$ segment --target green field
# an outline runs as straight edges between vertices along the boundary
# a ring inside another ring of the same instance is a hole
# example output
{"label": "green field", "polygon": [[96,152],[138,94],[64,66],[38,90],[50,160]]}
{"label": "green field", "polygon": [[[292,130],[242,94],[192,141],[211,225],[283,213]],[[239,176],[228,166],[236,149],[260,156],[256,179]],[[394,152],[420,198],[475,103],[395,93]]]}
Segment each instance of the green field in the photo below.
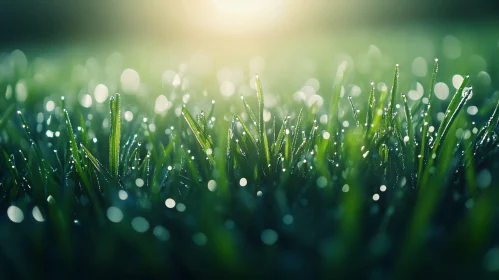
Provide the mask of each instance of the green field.
{"label": "green field", "polygon": [[372,32],[347,30],[334,33],[274,39],[266,36],[213,40],[206,38],[167,44],[118,41],[76,45],[4,46],[0,50],[0,273],[8,279],[138,276],[177,278],[206,277],[223,274],[236,277],[341,278],[491,278],[499,277],[499,187],[497,179],[499,153],[496,129],[499,119],[499,37],[492,23],[483,28],[451,27],[432,30],[428,27],[385,28]]}

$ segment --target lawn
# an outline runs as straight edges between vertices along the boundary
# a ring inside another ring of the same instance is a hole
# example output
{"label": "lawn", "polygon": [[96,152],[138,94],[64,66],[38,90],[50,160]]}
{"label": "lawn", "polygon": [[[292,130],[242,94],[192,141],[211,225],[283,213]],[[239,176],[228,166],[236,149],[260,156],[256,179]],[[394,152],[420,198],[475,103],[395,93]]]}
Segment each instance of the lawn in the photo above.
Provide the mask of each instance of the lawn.
{"label": "lawn", "polygon": [[499,39],[492,24],[478,31],[462,26],[450,33],[445,29],[431,30],[427,27],[387,28],[373,32],[345,31],[330,35],[304,35],[297,39],[248,38],[239,40],[235,51],[231,46],[235,41],[200,41],[165,45],[115,42],[78,45],[5,46],[0,55],[0,271],[7,279],[139,276],[171,278],[209,277],[223,274],[235,277],[344,278],[497,278],[499,271],[499,190],[497,182],[499,152],[496,128],[498,121]]}

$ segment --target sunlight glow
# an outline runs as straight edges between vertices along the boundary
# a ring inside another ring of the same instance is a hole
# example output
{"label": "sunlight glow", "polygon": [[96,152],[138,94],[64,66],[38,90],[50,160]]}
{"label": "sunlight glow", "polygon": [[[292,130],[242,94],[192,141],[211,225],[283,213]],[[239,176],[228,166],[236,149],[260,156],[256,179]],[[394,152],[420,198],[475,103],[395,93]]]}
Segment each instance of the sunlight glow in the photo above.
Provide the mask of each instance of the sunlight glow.
{"label": "sunlight glow", "polygon": [[272,29],[282,23],[286,8],[290,5],[282,0],[207,0],[208,2],[201,9],[197,1],[185,1],[184,6],[190,19],[189,24],[211,32],[217,32],[233,34],[244,34],[249,31],[255,31]]}
{"label": "sunlight glow", "polygon": [[216,7],[219,11],[225,14],[232,16],[244,17],[251,16],[259,14],[267,15],[277,13],[283,4],[283,0],[213,0]]}

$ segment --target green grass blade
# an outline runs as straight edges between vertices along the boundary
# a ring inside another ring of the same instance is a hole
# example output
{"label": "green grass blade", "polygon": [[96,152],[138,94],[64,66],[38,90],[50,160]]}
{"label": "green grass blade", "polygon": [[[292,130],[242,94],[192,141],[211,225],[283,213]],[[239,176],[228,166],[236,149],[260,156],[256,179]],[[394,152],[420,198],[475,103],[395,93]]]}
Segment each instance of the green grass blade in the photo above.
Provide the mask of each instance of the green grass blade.
{"label": "green grass blade", "polygon": [[293,137],[291,149],[292,149],[292,154],[294,154],[296,145],[297,145],[298,139],[300,132],[301,123],[303,115],[303,108],[301,108],[297,118],[297,120],[294,131],[293,132]]}
{"label": "green grass blade", "polygon": [[8,120],[14,111],[15,109],[15,104],[12,104],[3,112],[2,117],[0,120],[0,130],[2,129],[4,125],[8,122]]}
{"label": "green grass blade", "polygon": [[93,154],[82,144],[80,144],[80,146],[87,157],[95,168],[109,183],[114,183],[117,187],[119,184],[119,182],[115,180],[112,176],[105,168],[103,164],[99,162]]}
{"label": "green grass blade", "polygon": [[464,139],[464,163],[466,179],[466,183],[468,187],[468,192],[469,190],[470,194],[475,195],[475,192],[477,188],[476,181],[475,164],[473,156],[473,146],[472,144],[471,137]]}
{"label": "green grass blade", "polygon": [[338,67],[334,88],[332,96],[330,100],[329,108],[328,125],[327,131],[329,131],[333,137],[336,137],[337,126],[338,122],[338,117],[339,101],[345,77],[345,73],[347,68],[346,62],[342,62]]}
{"label": "green grass blade", "polygon": [[409,172],[412,178],[414,173],[415,155],[415,149],[416,149],[414,133],[413,124],[412,114],[410,109],[408,105],[407,98],[405,94],[402,94],[402,99],[404,104],[404,108],[406,117],[407,127],[406,126],[407,132],[408,140],[405,146],[407,147],[406,157],[408,160],[407,162],[409,170]]}
{"label": "green grass blade", "polygon": [[119,156],[120,152],[121,120],[120,112],[121,108],[121,101],[120,94],[117,93],[116,95],[110,98],[111,125],[111,128],[109,142],[109,169],[112,176],[116,179],[118,178],[119,170]]}
{"label": "green grass blade", "polygon": [[283,122],[280,129],[276,140],[273,144],[273,152],[272,150],[273,158],[273,162],[275,162],[277,168],[277,161],[278,155],[282,148],[284,137],[285,131],[287,126],[287,122],[289,119],[289,117],[286,117]]}
{"label": "green grass blade", "polygon": [[215,100],[212,100],[212,105],[210,111],[208,115],[208,121],[209,123],[212,119],[214,115],[215,107]]}
{"label": "green grass blade", "polygon": [[97,213],[100,216],[102,216],[102,210],[100,207],[95,191],[91,185],[89,180],[82,168],[77,144],[68,113],[65,109],[64,113],[66,121],[67,130],[69,135],[71,148],[71,152],[77,172],[85,187]]}
{"label": "green grass blade", "polygon": [[353,103],[352,97],[350,96],[348,96],[348,99],[352,109],[355,122],[356,122],[356,126],[359,127],[360,124],[359,121],[358,111]]}
{"label": "green grass blade", "polygon": [[259,136],[261,155],[265,156],[262,161],[266,163],[264,170],[268,170],[270,163],[270,155],[269,151],[267,135],[265,125],[263,114],[264,106],[264,101],[263,92],[260,80],[258,76],[256,76],[256,83],[257,95],[259,107],[259,123],[258,128],[259,132]]}
{"label": "green grass blade", "polygon": [[244,123],[241,118],[237,115],[235,115],[235,120],[239,122],[241,125],[246,135],[246,136],[249,140],[252,146],[258,154],[258,146],[255,139],[254,138],[249,129]]}
{"label": "green grass blade", "polygon": [[375,102],[374,91],[374,82],[371,82],[371,88],[369,97],[368,102],[366,117],[365,128],[366,126],[366,138],[372,125],[374,116],[374,106]]}
{"label": "green grass blade", "polygon": [[243,96],[241,96],[241,98],[243,102],[245,109],[251,121],[252,125],[253,125],[258,128],[258,121],[256,116],[253,111],[249,105],[245,100]]}
{"label": "green grass blade", "polygon": [[[465,88],[469,81],[469,76],[466,76],[460,87],[455,94],[448,107],[438,131],[436,138],[435,143],[432,148],[432,152],[431,156],[435,155],[438,156],[437,153],[440,147],[440,143],[442,143],[448,132],[452,124],[456,118],[458,114],[466,102],[471,93],[471,88]],[[464,96],[462,95],[464,91]]]}
{"label": "green grass blade", "polygon": [[499,103],[498,101],[495,108],[493,113],[487,123],[483,134],[478,140],[477,142],[479,146],[483,145],[486,140],[494,130],[497,125],[498,125],[499,121]]}
{"label": "green grass blade", "polygon": [[419,160],[417,178],[419,184],[420,182],[424,166],[424,159],[426,152],[426,147],[428,140],[428,132],[430,124],[430,117],[432,100],[434,93],[434,89],[436,81],[436,76],[438,72],[438,59],[435,59],[430,86],[430,89],[428,97],[428,104],[426,112],[424,116],[424,120],[422,130],[422,134],[420,144]]}
{"label": "green grass blade", "polygon": [[390,96],[388,107],[388,112],[387,116],[388,118],[389,126],[393,126],[393,112],[395,105],[395,99],[396,93],[398,89],[399,71],[399,66],[397,63],[395,67],[395,72],[393,80],[393,83],[391,91]]}
{"label": "green grass blade", "polygon": [[9,157],[7,153],[4,149],[0,147],[1,150],[5,160],[6,165],[11,175],[14,182],[13,190],[11,191],[10,196],[10,200],[14,200],[17,195],[21,181],[15,165],[15,162]]}
{"label": "green grass blade", "polygon": [[[184,106],[182,109],[182,116],[183,114],[185,120],[193,133],[204,152],[207,156],[211,164],[215,163],[214,162],[213,155],[212,153],[213,149],[211,143],[199,125],[193,118],[192,116]],[[209,151],[210,149],[211,153],[207,151]]]}

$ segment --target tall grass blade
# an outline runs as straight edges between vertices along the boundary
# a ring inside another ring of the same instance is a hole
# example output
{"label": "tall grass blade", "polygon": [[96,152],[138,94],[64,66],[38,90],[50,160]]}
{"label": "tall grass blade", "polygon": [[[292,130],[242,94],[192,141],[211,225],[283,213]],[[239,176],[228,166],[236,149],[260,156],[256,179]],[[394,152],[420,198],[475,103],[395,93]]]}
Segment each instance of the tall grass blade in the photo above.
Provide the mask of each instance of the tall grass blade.
{"label": "tall grass blade", "polygon": [[387,115],[390,127],[393,126],[393,112],[395,105],[395,99],[396,93],[398,89],[399,71],[399,66],[397,63],[395,67],[395,72],[393,80],[393,83],[390,95]]}
{"label": "tall grass blade", "polygon": [[0,129],[2,129],[4,125],[5,125],[12,114],[14,112],[15,108],[15,104],[12,104],[4,111],[0,120]]}
{"label": "tall grass blade", "polygon": [[112,176],[116,179],[118,178],[119,170],[119,161],[120,147],[121,125],[121,118],[120,114],[121,106],[121,100],[120,95],[118,92],[116,95],[110,98],[111,125],[111,127],[109,142],[109,169]]}
{"label": "tall grass blade", "polygon": [[426,147],[428,140],[428,132],[430,124],[431,103],[432,103],[434,93],[434,89],[436,80],[436,76],[438,72],[438,59],[435,59],[430,86],[428,98],[428,104],[427,109],[424,116],[424,120],[422,130],[422,134],[420,144],[419,160],[417,178],[419,184],[420,182],[424,166],[424,159],[426,152]]}
{"label": "tall grass blade", "polygon": [[265,164],[264,170],[268,170],[270,163],[270,157],[268,143],[267,135],[265,127],[265,123],[263,114],[264,108],[264,101],[263,92],[260,79],[256,75],[256,83],[257,95],[259,107],[258,117],[259,123],[258,128],[259,132],[259,136],[261,155],[264,155],[263,161]]}
{"label": "tall grass blade", "polygon": [[365,126],[366,128],[366,136],[367,136],[370,129],[371,128],[374,116],[373,117],[374,109],[375,98],[374,95],[374,82],[371,82],[371,88],[369,96],[367,109]]}
{"label": "tall grass blade", "polygon": [[353,103],[352,97],[350,96],[348,96],[348,99],[352,109],[355,122],[356,122],[356,127],[359,127],[360,124],[359,121],[358,111]]}
{"label": "tall grass blade", "polygon": [[258,121],[256,116],[253,111],[249,105],[245,100],[243,96],[241,96],[242,101],[244,105],[246,111],[248,115],[253,126],[255,126],[258,130]]}
{"label": "tall grass blade", "polygon": [[412,179],[414,173],[415,155],[415,151],[416,147],[414,134],[412,114],[410,109],[408,105],[407,98],[405,94],[402,94],[402,99],[404,104],[404,108],[406,117],[407,133],[408,141],[403,141],[403,143],[407,142],[406,143],[405,145],[407,149],[406,155],[409,172]]}
{"label": "tall grass blade", "polygon": [[453,122],[471,94],[472,92],[472,88],[465,88],[469,81],[469,76],[466,76],[462,83],[460,87],[455,94],[448,107],[438,131],[434,145],[432,148],[432,156],[438,152],[440,144],[446,136]]}
{"label": "tall grass blade", "polygon": [[66,121],[67,130],[69,135],[71,148],[71,153],[77,172],[85,187],[97,213],[100,217],[102,215],[102,211],[99,204],[95,191],[91,185],[89,180],[84,171],[81,164],[78,148],[68,113],[65,109],[64,113]]}
{"label": "tall grass blade", "polygon": [[208,138],[205,134],[202,129],[199,125],[193,118],[192,116],[184,106],[182,109],[182,116],[183,114],[185,120],[193,133],[204,152],[207,156],[211,164],[215,163],[214,162],[213,156],[212,154],[213,148],[211,143]]}

